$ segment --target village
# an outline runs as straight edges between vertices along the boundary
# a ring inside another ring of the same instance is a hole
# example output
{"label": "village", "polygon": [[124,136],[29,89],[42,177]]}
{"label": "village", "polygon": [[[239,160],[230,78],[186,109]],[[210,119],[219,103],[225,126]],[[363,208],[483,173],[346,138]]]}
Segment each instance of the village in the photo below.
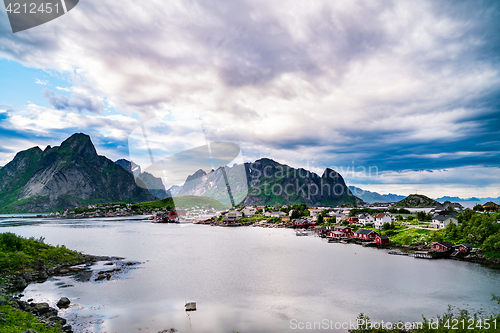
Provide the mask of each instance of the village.
{"label": "village", "polygon": [[[366,205],[362,207],[308,207],[302,205],[274,207],[258,206],[246,206],[220,212],[217,216],[194,222],[196,224],[205,224],[214,226],[231,227],[248,226],[268,228],[291,228],[296,229],[296,236],[305,236],[312,235],[327,239],[331,243],[353,243],[368,247],[391,248],[388,254],[401,255],[406,255],[417,258],[434,259],[438,258],[476,256],[481,253],[481,249],[473,248],[469,243],[453,244],[447,241],[423,242],[414,246],[392,243],[387,231],[403,231],[413,229],[432,230],[436,231],[445,229],[449,224],[459,225],[458,215],[465,209],[458,203],[444,202],[446,203],[432,207],[400,208],[393,208],[391,204],[379,205]],[[498,205],[488,201],[482,208],[491,207],[493,212],[498,210]],[[374,213],[362,212],[358,211],[374,211]]]}
{"label": "village", "polygon": [[[148,209],[134,205],[122,203],[97,204],[57,213],[53,213],[45,217],[72,218],[84,218],[119,217],[143,215],[154,222],[167,222],[189,223],[225,227],[236,227],[247,226],[267,228],[293,228],[297,236],[317,236],[325,239],[330,243],[352,243],[367,247],[374,247],[390,249],[389,254],[400,255],[430,259],[449,257],[458,258],[475,257],[481,254],[481,248],[475,248],[467,242],[454,244],[444,240],[411,242],[399,236],[406,233],[419,234],[445,230],[449,225],[460,226],[459,215],[466,210],[460,204],[447,202],[429,207],[397,207],[392,203],[376,204],[366,204],[356,207],[348,206],[342,207],[310,207],[306,205],[258,206],[239,206],[231,209],[217,210],[212,207],[200,206],[168,208],[162,207]],[[479,212],[487,211],[496,212],[499,208],[496,203],[489,202],[474,207],[474,211]]]}

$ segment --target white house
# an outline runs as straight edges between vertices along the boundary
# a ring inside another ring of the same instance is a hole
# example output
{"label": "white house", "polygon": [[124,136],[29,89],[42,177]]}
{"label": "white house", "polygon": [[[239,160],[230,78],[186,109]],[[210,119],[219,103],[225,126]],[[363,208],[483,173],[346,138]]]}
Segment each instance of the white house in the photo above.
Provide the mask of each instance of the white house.
{"label": "white house", "polygon": [[311,209],[308,209],[311,217],[316,217],[321,213],[322,209],[313,208],[309,208]]}
{"label": "white house", "polygon": [[375,218],[372,215],[368,214],[359,214],[358,217],[359,222],[358,223],[364,226],[365,225],[369,223],[373,223],[375,222]]}
{"label": "white house", "polygon": [[271,215],[268,216],[273,217],[280,217],[280,218],[287,215],[286,213],[280,211],[276,211],[269,214]]}
{"label": "white house", "polygon": [[237,219],[241,219],[242,217],[242,212],[233,210],[234,211],[229,211],[226,215],[227,218],[235,220]]}
{"label": "white house", "polygon": [[458,214],[454,212],[443,211],[438,213],[434,214],[430,227],[444,229],[448,224],[453,223],[458,226],[458,220],[456,217]]}
{"label": "white house", "polygon": [[242,210],[242,211],[245,217],[251,217],[251,216],[255,215],[256,209],[256,208],[248,206],[246,207]]}
{"label": "white house", "polygon": [[388,213],[379,213],[375,218],[375,223],[374,221],[375,227],[376,228],[380,228],[384,225],[382,224],[394,222],[396,221],[396,219],[392,214]]}

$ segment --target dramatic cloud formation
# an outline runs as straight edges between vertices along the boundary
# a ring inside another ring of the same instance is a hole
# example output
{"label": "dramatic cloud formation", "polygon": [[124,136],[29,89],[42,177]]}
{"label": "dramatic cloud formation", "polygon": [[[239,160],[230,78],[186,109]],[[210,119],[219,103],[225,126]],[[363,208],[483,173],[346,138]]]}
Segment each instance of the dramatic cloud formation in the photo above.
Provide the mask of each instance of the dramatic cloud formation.
{"label": "dramatic cloud formation", "polygon": [[[500,113],[500,5],[492,1],[353,1],[343,2],[321,1],[310,2],[292,1],[172,1],[121,1],[119,6],[114,3],[89,0],[81,3],[67,15],[42,26],[18,34],[0,33],[0,56],[39,69],[51,69],[67,75],[70,88],[44,88],[43,95],[51,108],[30,104],[16,107],[3,122],[28,138],[37,133],[69,133],[74,130],[93,132],[103,151],[124,153],[127,146],[126,136],[144,122],[174,112],[198,113],[202,121],[203,133],[207,140],[234,142],[241,146],[243,155],[249,161],[265,155],[294,166],[308,166],[314,170],[335,166],[377,167],[380,176],[367,179],[360,172],[346,176],[350,183],[373,189],[385,186],[393,192],[407,194],[415,188],[425,188],[431,196],[441,184],[450,184],[449,192],[467,190],[474,195],[486,190],[491,197],[500,195],[498,184]],[[176,121],[160,137],[172,146],[183,147],[182,136],[193,131]],[[495,179],[477,179],[476,188],[470,188],[473,168],[479,168]],[[1,18],[0,30],[9,31],[8,21]],[[6,145],[5,149],[16,149],[18,145]],[[10,155],[1,152],[4,162]],[[452,176],[440,172],[451,169]]]}

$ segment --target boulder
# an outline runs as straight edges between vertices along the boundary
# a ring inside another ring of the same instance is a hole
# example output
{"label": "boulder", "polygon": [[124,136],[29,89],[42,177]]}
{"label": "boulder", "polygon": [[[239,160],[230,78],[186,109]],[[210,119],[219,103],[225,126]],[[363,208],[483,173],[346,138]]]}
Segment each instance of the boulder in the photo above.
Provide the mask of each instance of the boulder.
{"label": "boulder", "polygon": [[15,289],[20,291],[25,289],[28,285],[28,283],[23,278],[19,278],[15,283],[14,287]]}
{"label": "boulder", "polygon": [[65,325],[66,323],[66,319],[56,316],[52,316],[48,318],[48,321],[55,324],[60,323],[61,325]]}
{"label": "boulder", "polygon": [[49,312],[50,308],[48,303],[36,303],[34,307],[34,311],[40,315],[44,314]]}
{"label": "boulder", "polygon": [[57,306],[60,308],[67,308],[70,304],[71,303],[69,299],[67,297],[63,297],[57,302]]}

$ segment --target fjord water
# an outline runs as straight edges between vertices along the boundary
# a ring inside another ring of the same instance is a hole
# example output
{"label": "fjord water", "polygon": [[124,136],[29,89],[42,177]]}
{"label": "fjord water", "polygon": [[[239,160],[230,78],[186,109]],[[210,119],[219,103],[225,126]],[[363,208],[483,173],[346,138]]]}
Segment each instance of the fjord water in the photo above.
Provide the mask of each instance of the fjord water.
{"label": "fjord water", "polygon": [[[490,301],[492,292],[500,296],[500,271],[483,267],[477,264],[447,260],[428,260],[388,255],[386,251],[345,244],[330,244],[318,237],[296,237],[293,231],[288,229],[268,229],[247,227],[227,228],[187,224],[153,224],[147,221],[130,218],[66,220],[60,219],[14,219],[0,220],[1,232],[13,232],[26,237],[45,237],[45,242],[54,245],[63,244],[69,248],[95,255],[118,256],[143,263],[127,274],[123,279],[98,282],[77,282],[68,277],[52,279],[44,283],[31,284],[24,292],[24,299],[33,298],[35,302],[46,301],[54,305],[61,296],[69,297],[73,304],[69,309],[60,312],[80,332],[154,332],[173,327],[182,332],[291,332],[291,319],[300,322],[319,322],[325,319],[340,322],[354,321],[360,312],[367,314],[373,321],[421,321],[421,314],[429,318],[446,312],[448,304],[460,308],[491,312],[499,307]],[[183,310],[185,301],[196,301],[198,310],[188,313]]]}

